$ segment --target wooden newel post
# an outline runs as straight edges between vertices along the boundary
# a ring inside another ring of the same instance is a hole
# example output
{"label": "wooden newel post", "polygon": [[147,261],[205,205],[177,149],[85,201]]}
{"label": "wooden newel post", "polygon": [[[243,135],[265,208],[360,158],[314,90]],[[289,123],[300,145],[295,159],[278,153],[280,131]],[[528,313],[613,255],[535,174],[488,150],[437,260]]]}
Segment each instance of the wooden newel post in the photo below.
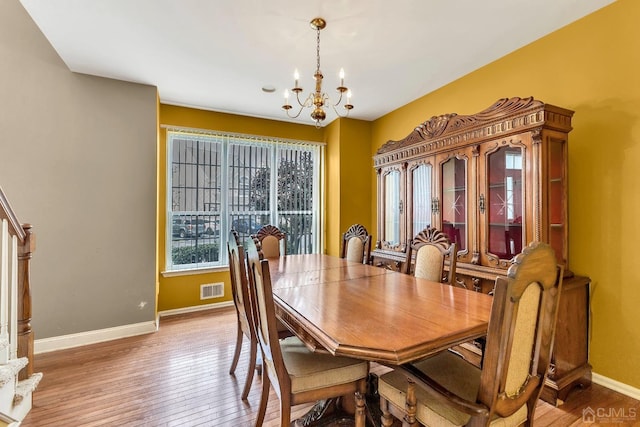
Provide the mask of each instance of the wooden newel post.
{"label": "wooden newel post", "polygon": [[29,378],[33,373],[33,369],[34,337],[31,325],[32,315],[32,305],[30,283],[30,263],[32,255],[35,250],[35,236],[32,231],[32,224],[23,224],[22,227],[26,235],[24,243],[20,248],[18,252],[18,333],[18,338],[17,357],[27,357],[29,362],[25,368],[20,371],[18,379],[23,380]]}

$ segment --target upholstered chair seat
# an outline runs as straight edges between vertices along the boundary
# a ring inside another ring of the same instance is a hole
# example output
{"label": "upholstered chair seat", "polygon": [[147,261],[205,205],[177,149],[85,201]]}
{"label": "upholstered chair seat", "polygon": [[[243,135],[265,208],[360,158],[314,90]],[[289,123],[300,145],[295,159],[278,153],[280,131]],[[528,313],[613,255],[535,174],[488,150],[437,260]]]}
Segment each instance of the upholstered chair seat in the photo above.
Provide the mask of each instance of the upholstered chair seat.
{"label": "upholstered chair seat", "polygon": [[[470,402],[475,400],[480,386],[480,378],[481,370],[450,351],[445,351],[433,357],[414,364],[416,368],[451,392]],[[426,426],[465,426],[472,416],[443,403],[421,388],[416,388],[416,420]],[[379,395],[401,409],[405,406],[408,384],[406,376],[397,371],[392,371],[380,376],[378,384]],[[490,421],[490,426],[519,426],[527,420],[527,408],[524,404],[520,409],[513,414],[505,418],[497,417]]]}
{"label": "upholstered chair seat", "polygon": [[279,341],[285,366],[291,380],[291,393],[299,393],[324,388],[331,385],[350,383],[365,378],[368,374],[368,366],[367,362],[350,358],[334,356],[328,353],[311,352],[298,337],[290,337]]}

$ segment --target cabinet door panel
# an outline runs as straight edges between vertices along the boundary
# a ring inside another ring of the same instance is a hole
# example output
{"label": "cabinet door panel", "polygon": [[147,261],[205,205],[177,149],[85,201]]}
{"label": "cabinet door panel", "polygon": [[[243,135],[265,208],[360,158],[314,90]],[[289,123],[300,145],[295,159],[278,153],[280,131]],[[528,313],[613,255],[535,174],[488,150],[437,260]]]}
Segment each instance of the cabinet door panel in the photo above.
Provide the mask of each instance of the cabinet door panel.
{"label": "cabinet door panel", "polygon": [[390,167],[382,170],[379,179],[381,191],[380,194],[382,206],[380,222],[381,228],[381,249],[386,249],[403,250],[406,242],[405,197],[405,183],[406,179],[405,175],[405,171],[397,167]]}
{"label": "cabinet door panel", "polygon": [[526,243],[526,233],[523,229],[526,203],[525,197],[526,193],[524,168],[526,163],[526,153],[525,146],[518,142],[503,142],[491,144],[482,152],[480,157],[484,180],[480,184],[479,206],[482,240],[481,257],[482,264],[496,266],[503,264],[521,251]]}
{"label": "cabinet door panel", "polygon": [[396,171],[392,171],[385,176],[385,235],[384,240],[391,245],[396,245],[400,243],[400,187],[400,172]]}
{"label": "cabinet door panel", "polygon": [[433,210],[432,212],[434,194],[433,190],[434,174],[433,158],[422,161],[413,163],[408,166],[407,171],[408,176],[407,193],[408,207],[407,205],[408,223],[408,238],[412,238],[424,229],[433,224]]}
{"label": "cabinet door panel", "polygon": [[469,198],[471,185],[469,177],[469,170],[470,160],[466,150],[461,152],[453,153],[438,158],[438,199],[437,208],[439,229],[448,236],[450,241],[456,243],[458,252],[458,262],[467,262],[471,261],[469,216],[470,202]]}

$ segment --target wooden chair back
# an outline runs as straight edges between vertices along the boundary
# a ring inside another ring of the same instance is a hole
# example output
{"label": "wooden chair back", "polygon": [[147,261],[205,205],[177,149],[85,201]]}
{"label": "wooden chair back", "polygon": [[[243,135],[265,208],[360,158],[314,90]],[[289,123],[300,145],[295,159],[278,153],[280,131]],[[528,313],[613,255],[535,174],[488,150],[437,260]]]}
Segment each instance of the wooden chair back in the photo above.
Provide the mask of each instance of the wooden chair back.
{"label": "wooden chair back", "polygon": [[230,277],[233,300],[242,326],[242,330],[246,332],[247,337],[250,337],[253,323],[250,310],[248,280],[245,263],[245,254],[243,246],[239,244],[239,238],[238,233],[234,230],[230,230],[227,246],[228,248]]}
{"label": "wooden chair back", "polygon": [[249,274],[249,286],[252,292],[252,306],[256,327],[256,332],[262,351],[264,365],[261,400],[256,421],[256,426],[262,425],[269,395],[269,388],[272,383],[280,402],[281,426],[290,426],[291,407],[297,404],[350,395],[355,395],[355,427],[365,427],[364,394],[368,372],[368,362],[360,360],[331,355],[324,352],[312,352],[296,336],[279,341],[272,286],[268,260],[264,259],[254,242],[247,242],[247,259]]}
{"label": "wooden chair back", "polygon": [[[386,387],[381,400],[383,426],[391,426],[393,420],[389,413],[406,418],[408,426],[438,420],[443,425],[487,426],[492,425],[532,425],[537,402],[544,386],[553,345],[563,273],[563,268],[556,265],[555,252],[547,243],[533,242],[515,257],[505,279],[497,278],[487,336],[484,363],[481,371],[449,350],[418,362],[400,366],[397,370],[382,376],[381,380]],[[401,372],[401,377],[408,378],[404,408],[389,404],[389,389],[397,372]],[[416,386],[423,390],[418,393]]]}
{"label": "wooden chair back", "polygon": [[249,366],[244,388],[241,396],[243,400],[247,399],[250,389],[252,383],[254,370],[257,362],[257,338],[255,332],[253,316],[250,301],[250,294],[246,269],[244,248],[240,243],[238,234],[235,230],[231,230],[229,234],[227,246],[229,258],[229,266],[232,294],[237,316],[237,332],[236,345],[230,369],[228,374],[234,374],[240,355],[242,347],[243,335],[249,339],[250,345]]}
{"label": "wooden chair back", "polygon": [[360,224],[354,224],[343,234],[341,250],[341,257],[351,261],[367,264],[369,263],[370,257],[372,237],[367,231],[365,227]]}
{"label": "wooden chair back", "polygon": [[494,298],[486,343],[486,350],[480,381],[478,400],[489,408],[489,420],[495,414],[505,418],[514,413],[526,403],[528,418],[531,422],[538,398],[544,386],[554,340],[558,307],[563,274],[563,268],[557,264],[554,250],[547,244],[534,242],[517,255],[508,271],[506,280],[498,278],[496,282]]}
{"label": "wooden chair back", "polygon": [[259,251],[261,251],[265,258],[276,258],[286,254],[286,234],[276,227],[272,225],[266,225],[260,228],[256,234],[251,236]]}
{"label": "wooden chair back", "polygon": [[291,384],[282,355],[279,339],[269,266],[267,261],[254,242],[247,242],[247,264],[249,272],[249,278],[253,301],[252,308],[255,320],[256,334],[259,343],[262,349],[263,362],[272,368],[265,370],[275,389],[287,396],[291,393]]}
{"label": "wooden chair back", "polygon": [[[455,285],[455,274],[457,255],[457,244],[451,243],[445,234],[433,227],[428,227],[417,234],[407,245],[407,258],[405,264],[405,272],[414,276],[427,279],[432,281],[448,283],[450,285]],[[449,259],[449,270],[446,276],[444,275],[445,267],[445,261]],[[412,258],[415,257],[415,265],[412,270]]]}

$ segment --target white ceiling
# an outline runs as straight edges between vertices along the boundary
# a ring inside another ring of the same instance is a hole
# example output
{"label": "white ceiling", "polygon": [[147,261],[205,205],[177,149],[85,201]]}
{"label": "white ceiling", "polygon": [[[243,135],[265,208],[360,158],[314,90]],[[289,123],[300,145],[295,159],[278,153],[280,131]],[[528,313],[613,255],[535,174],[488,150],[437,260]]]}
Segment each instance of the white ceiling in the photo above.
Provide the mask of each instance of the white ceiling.
{"label": "white ceiling", "polygon": [[[373,120],[602,7],[615,0],[267,0],[19,0],[71,71],[158,86],[161,102],[279,120],[288,120],[282,109],[284,89],[293,87],[293,71],[297,67],[305,94],[312,88],[316,59],[316,34],[308,22],[316,16],[324,17],[328,25],[321,33],[321,69],[324,75],[323,89],[333,98],[339,82],[338,71],[342,66],[346,74],[345,83],[353,92],[351,118]],[[267,84],[276,87],[275,93],[265,93],[260,89]],[[296,122],[311,124],[306,110]],[[334,112],[328,112],[326,124],[336,118]]]}

